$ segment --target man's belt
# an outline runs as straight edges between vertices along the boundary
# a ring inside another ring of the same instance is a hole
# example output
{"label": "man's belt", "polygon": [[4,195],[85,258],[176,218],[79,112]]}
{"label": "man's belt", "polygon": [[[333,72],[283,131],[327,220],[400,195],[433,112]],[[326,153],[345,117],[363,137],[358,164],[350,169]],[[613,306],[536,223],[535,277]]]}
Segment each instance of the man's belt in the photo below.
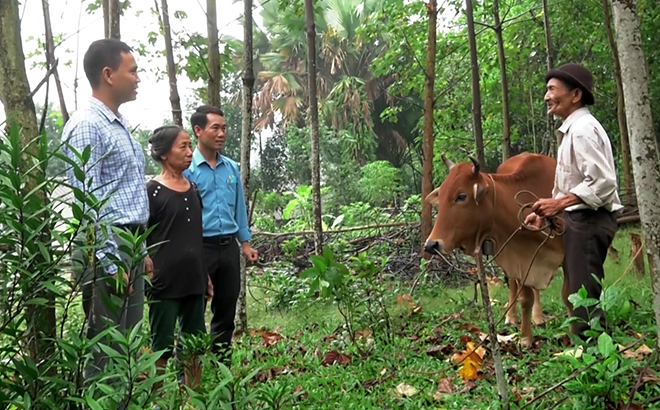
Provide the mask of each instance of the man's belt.
{"label": "man's belt", "polygon": [[143,235],[146,230],[145,226],[141,224],[125,224],[123,225],[115,225],[119,228],[128,230],[133,233],[137,232],[138,234]]}
{"label": "man's belt", "polygon": [[231,235],[227,235],[223,236],[221,235],[206,237],[203,238],[203,242],[209,244],[211,244],[223,246],[229,245],[231,242],[235,240],[236,236],[237,235],[233,234]]}

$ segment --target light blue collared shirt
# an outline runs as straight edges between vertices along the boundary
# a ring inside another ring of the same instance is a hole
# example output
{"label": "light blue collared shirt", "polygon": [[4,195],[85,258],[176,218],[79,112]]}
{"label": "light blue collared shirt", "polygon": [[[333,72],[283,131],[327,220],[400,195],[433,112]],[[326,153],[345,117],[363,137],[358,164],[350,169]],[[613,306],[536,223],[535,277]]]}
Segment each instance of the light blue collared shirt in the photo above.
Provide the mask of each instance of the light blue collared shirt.
{"label": "light blue collared shirt", "polygon": [[[149,204],[144,176],[145,160],[140,144],[132,138],[128,123],[124,117],[115,115],[107,106],[94,97],[90,97],[88,105],[75,113],[63,128],[62,139],[78,151],[83,151],[88,145],[92,149],[89,161],[84,168],[86,181],[78,181],[70,167],[67,171],[68,181],[74,186],[87,192],[92,192],[98,199],[109,198],[107,205],[95,219],[105,225],[147,224],[149,216]],[[117,268],[106,255],[111,254],[118,256],[118,247],[109,228],[110,234],[104,239],[101,230],[97,232],[97,240],[103,244],[96,252],[97,258],[109,274],[117,273]],[[64,153],[72,160],[79,163],[77,156],[65,146]],[[84,186],[91,179],[91,187]]]}
{"label": "light blue collared shirt", "polygon": [[199,149],[195,149],[191,164],[184,173],[185,177],[196,184],[201,194],[203,206],[202,214],[203,228],[203,235],[207,237],[237,234],[240,242],[249,241],[252,236],[248,224],[247,213],[243,187],[241,181],[238,164],[225,156],[218,154],[216,168],[212,168],[206,161]]}

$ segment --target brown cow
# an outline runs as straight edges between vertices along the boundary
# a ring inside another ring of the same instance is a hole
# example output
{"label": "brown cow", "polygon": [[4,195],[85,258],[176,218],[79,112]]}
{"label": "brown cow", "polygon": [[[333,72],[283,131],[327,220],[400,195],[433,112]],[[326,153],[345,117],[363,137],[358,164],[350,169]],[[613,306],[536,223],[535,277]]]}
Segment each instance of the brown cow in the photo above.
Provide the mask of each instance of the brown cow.
{"label": "brown cow", "polygon": [[[523,229],[511,237],[521,223],[518,217],[519,208],[514,196],[520,191],[528,190],[540,198],[552,197],[556,161],[550,157],[534,154],[524,153],[513,157],[501,164],[495,174],[480,173],[478,161],[471,157],[472,163],[460,163],[455,165],[443,157],[443,161],[450,171],[448,176],[442,185],[427,196],[426,200],[438,207],[438,215],[433,229],[425,244],[425,249],[431,253],[436,251],[449,252],[459,248],[467,254],[474,255],[486,238],[493,241],[496,255],[509,238],[511,238],[495,259],[496,264],[501,267],[509,279],[510,289],[508,306],[514,305],[507,315],[507,322],[516,322],[515,297],[519,286],[523,286],[520,299],[522,314],[521,329],[523,346],[530,347],[533,341],[531,326],[532,306],[536,323],[544,321],[537,292],[548,286],[558,268],[562,264],[564,255],[562,238],[558,236],[548,239],[544,246],[540,248],[524,284],[522,282],[535,252],[546,236],[541,232]],[[568,277],[564,275],[562,296],[570,314]],[[518,198],[524,202],[533,202],[535,198],[523,194]]]}

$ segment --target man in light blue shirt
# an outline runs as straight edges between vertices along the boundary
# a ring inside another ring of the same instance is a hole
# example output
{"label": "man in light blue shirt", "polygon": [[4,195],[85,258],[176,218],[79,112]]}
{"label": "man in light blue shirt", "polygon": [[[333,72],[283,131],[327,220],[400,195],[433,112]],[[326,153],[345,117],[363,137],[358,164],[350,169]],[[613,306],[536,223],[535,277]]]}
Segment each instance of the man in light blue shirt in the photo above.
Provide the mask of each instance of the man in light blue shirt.
{"label": "man in light blue shirt", "polygon": [[221,356],[228,367],[231,363],[231,341],[234,329],[234,320],[240,287],[240,257],[239,242],[242,251],[249,261],[255,263],[258,258],[258,252],[250,246],[251,233],[249,228],[243,188],[237,163],[220,154],[226,140],[226,123],[223,112],[218,108],[210,106],[200,106],[191,117],[191,124],[198,143],[193,155],[192,162],[188,170],[184,172],[184,176],[196,184],[201,194],[203,205],[202,215],[204,243],[204,256],[208,274],[211,279],[214,291],[211,306],[213,316],[211,322],[212,350]]}
{"label": "man in light blue shirt", "polygon": [[[83,168],[85,181],[79,181],[71,168],[67,172],[69,183],[107,203],[98,214],[84,204],[79,204],[96,225],[96,245],[94,257],[90,259],[79,250],[74,251],[73,258],[78,282],[82,284],[83,306],[87,319],[87,338],[92,339],[110,326],[117,326],[121,332],[129,331],[142,320],[144,296],[144,266],[132,266],[133,255],[127,255],[120,251],[120,239],[111,232],[114,226],[142,233],[149,217],[149,204],[144,180],[145,158],[140,146],[131,136],[127,121],[118,111],[119,105],[136,99],[138,83],[137,64],[128,45],[116,39],[103,39],[92,43],[84,57],[84,70],[92,88],[92,95],[86,107],[76,112],[64,127],[62,138],[73,150],[65,147],[64,154]],[[107,356],[98,349],[94,355],[94,364],[86,368],[86,378],[96,373],[107,363]],[[83,152],[88,146],[90,150],[90,161],[83,165],[74,151]]]}

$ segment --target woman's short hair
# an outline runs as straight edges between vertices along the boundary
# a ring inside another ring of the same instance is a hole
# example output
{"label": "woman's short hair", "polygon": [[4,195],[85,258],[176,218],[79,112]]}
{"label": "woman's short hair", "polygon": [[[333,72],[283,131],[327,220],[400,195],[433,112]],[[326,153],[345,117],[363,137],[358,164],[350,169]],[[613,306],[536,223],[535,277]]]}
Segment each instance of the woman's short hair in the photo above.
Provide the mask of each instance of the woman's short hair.
{"label": "woman's short hair", "polygon": [[171,150],[174,143],[180,133],[185,131],[183,128],[177,125],[166,125],[158,128],[154,130],[152,135],[149,139],[149,143],[151,144],[150,155],[156,162],[162,163],[162,156],[166,155]]}

